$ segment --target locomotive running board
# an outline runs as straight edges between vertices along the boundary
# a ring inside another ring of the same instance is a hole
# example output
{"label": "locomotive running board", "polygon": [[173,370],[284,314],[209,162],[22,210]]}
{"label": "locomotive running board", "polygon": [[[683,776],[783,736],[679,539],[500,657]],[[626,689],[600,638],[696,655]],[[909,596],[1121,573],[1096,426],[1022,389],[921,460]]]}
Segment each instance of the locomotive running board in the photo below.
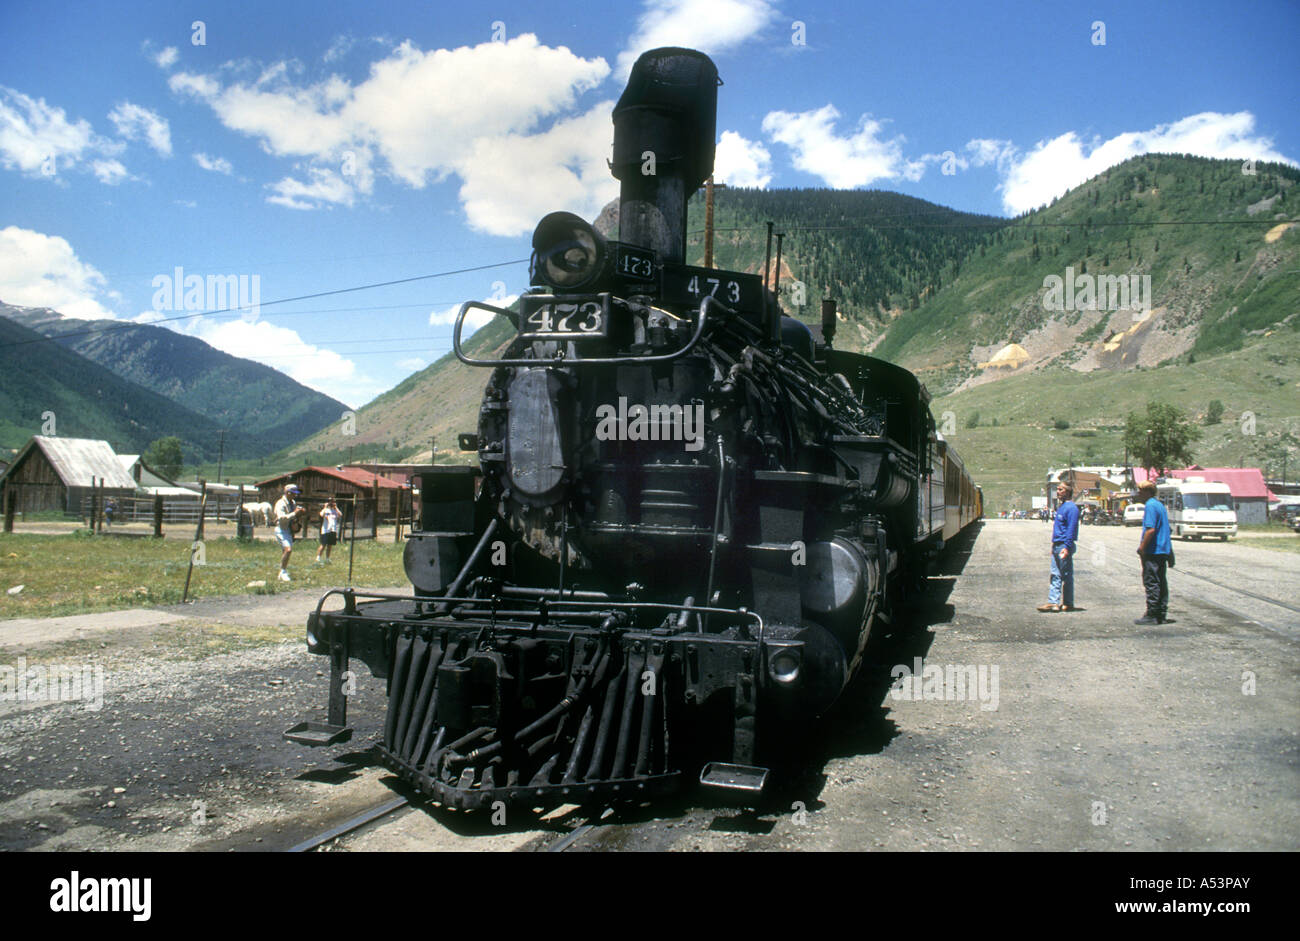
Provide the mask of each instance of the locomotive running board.
{"label": "locomotive running board", "polygon": [[718,789],[733,794],[750,795],[757,796],[763,792],[770,769],[760,767],[719,762],[710,762],[701,770],[699,782],[702,786]]}

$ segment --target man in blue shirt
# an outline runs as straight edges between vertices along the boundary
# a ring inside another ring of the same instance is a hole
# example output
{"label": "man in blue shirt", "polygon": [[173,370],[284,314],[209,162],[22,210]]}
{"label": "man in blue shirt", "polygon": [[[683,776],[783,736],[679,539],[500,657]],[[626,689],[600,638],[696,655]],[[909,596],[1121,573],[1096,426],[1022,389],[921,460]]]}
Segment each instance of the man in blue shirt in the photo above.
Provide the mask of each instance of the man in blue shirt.
{"label": "man in blue shirt", "polygon": [[1141,541],[1137,551],[1142,560],[1142,576],[1146,599],[1146,611],[1143,617],[1135,620],[1135,624],[1142,625],[1161,624],[1167,621],[1168,596],[1167,567],[1172,551],[1169,520],[1166,508],[1157,498],[1157,489],[1154,482],[1147,480],[1139,486],[1139,497],[1145,500],[1145,508]]}
{"label": "man in blue shirt", "polygon": [[1072,485],[1062,482],[1057,486],[1058,507],[1055,517],[1051,543],[1051,562],[1048,603],[1037,608],[1041,612],[1066,612],[1074,610],[1073,558],[1075,553],[1079,521],[1079,508],[1072,500]]}

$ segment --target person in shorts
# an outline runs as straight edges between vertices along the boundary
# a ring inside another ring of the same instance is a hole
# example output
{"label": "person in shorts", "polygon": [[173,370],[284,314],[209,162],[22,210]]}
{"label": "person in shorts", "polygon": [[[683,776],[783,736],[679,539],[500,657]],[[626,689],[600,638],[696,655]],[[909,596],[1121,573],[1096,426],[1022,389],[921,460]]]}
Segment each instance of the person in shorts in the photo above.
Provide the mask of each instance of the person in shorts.
{"label": "person in shorts", "polygon": [[293,534],[292,527],[295,520],[306,513],[305,509],[297,506],[294,498],[302,492],[296,485],[290,484],[284,488],[283,496],[276,502],[273,512],[276,524],[275,537],[283,549],[279,576],[279,580],[287,582],[291,580],[288,571],[288,567],[293,545]]}
{"label": "person in shorts", "polygon": [[[342,514],[338,508],[335,499],[330,497],[319,514],[321,521],[321,528],[316,563],[322,563],[329,564],[332,548],[338,541]],[[322,561],[322,551],[325,555]]]}

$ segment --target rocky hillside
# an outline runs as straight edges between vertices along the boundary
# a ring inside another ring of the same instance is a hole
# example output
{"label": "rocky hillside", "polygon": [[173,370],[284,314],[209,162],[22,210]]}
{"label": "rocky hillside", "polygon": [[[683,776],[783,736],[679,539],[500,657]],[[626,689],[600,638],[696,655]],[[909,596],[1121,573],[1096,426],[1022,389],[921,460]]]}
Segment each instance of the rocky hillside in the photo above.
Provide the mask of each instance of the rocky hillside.
{"label": "rocky hillside", "polygon": [[1300,330],[1300,232],[1295,227],[1300,170],[1280,164],[1257,164],[1246,174],[1240,161],[1149,154],[1129,160],[1067,193],[1054,203],[984,237],[961,264],[960,272],[915,310],[904,313],[893,324],[874,352],[915,370],[933,391],[950,391],[1057,365],[1079,371],[1132,369],[1223,354],[1277,330]]}

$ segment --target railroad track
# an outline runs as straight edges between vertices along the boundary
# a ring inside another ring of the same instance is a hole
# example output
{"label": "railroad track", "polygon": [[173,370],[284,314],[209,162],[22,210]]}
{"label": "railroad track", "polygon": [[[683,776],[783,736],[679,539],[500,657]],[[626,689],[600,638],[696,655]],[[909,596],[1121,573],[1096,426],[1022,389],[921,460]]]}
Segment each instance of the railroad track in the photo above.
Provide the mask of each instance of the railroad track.
{"label": "railroad track", "polygon": [[[398,797],[373,806],[289,848],[286,852],[297,853],[311,852],[337,839],[368,827],[400,811],[414,807],[409,797]],[[537,851],[546,852],[564,852],[580,841],[608,828],[612,824],[600,822],[613,816],[612,808],[604,808],[589,815],[557,840],[539,847]]]}
{"label": "railroad track", "polygon": [[1206,576],[1174,568],[1169,570],[1177,575],[1197,579],[1208,583],[1220,588],[1266,603],[1280,607],[1293,612],[1300,613],[1300,606],[1294,605],[1235,586],[1224,583]]}
{"label": "railroad track", "polygon": [[410,800],[405,797],[399,797],[385,802],[360,813],[349,819],[291,847],[288,851],[296,853],[313,851],[323,845],[342,836],[363,828],[398,811],[411,806]]}
{"label": "railroad track", "polygon": [[541,851],[550,852],[564,852],[575,844],[597,832],[607,829],[611,824],[603,824],[599,821],[615,816],[612,808],[607,807],[589,816],[585,822],[577,826],[558,840],[543,847]]}

